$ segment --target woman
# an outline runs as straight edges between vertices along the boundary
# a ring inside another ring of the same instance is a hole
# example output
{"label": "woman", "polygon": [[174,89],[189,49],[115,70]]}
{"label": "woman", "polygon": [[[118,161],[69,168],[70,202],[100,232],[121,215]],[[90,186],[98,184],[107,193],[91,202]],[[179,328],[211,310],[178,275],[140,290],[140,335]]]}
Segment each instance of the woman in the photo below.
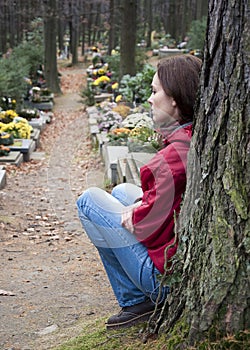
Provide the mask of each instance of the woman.
{"label": "woman", "polygon": [[152,83],[152,94],[148,100],[151,105],[153,118],[156,127],[162,136],[164,147],[144,166],[140,168],[141,187],[128,183],[117,185],[110,194],[99,188],[90,188],[81,195],[77,202],[80,220],[87,234],[97,249],[101,258],[121,311],[108,319],[106,325],[108,329],[130,326],[138,322],[147,320],[154,311],[156,299],[162,303],[169,292],[169,287],[163,287],[159,296],[159,276],[164,273],[166,266],[171,258],[175,254],[177,247],[174,230],[176,218],[178,215],[186,183],[186,165],[191,136],[193,113],[193,108],[199,83],[199,74],[201,66],[201,60],[191,55],[180,55],[159,61]]}

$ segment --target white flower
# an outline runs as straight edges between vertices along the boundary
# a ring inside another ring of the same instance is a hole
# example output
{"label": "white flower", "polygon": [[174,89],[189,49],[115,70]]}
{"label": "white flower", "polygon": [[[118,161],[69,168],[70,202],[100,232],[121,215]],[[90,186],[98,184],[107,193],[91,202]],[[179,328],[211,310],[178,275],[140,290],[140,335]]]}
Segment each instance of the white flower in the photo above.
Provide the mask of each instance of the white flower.
{"label": "white flower", "polygon": [[153,127],[153,122],[149,115],[145,113],[134,113],[129,115],[123,120],[122,125],[123,127],[134,128],[140,126],[145,126],[151,128]]}

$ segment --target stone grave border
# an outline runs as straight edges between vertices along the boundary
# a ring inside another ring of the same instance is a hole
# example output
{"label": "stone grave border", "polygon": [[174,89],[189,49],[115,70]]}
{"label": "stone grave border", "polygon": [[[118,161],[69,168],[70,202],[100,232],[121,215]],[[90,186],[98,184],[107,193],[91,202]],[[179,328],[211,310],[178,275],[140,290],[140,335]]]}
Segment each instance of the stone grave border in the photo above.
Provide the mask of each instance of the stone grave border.
{"label": "stone grave border", "polygon": [[109,145],[107,136],[107,132],[103,132],[99,130],[98,125],[98,119],[100,119],[102,114],[96,106],[91,106],[86,109],[88,117],[89,129],[92,140],[93,146],[97,147],[99,154],[104,162],[105,168],[105,180],[107,180],[113,185],[121,183],[128,182],[133,183],[139,186],[141,185],[140,180],[140,168],[151,159],[154,155],[154,153],[138,152],[129,152],[128,146],[113,146]]}

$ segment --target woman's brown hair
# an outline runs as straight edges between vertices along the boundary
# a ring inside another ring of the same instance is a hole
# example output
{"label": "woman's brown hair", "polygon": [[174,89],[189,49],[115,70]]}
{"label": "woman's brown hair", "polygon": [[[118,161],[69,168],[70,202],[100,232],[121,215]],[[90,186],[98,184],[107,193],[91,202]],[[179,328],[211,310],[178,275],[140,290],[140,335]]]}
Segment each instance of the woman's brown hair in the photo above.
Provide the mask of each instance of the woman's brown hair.
{"label": "woman's brown hair", "polygon": [[199,85],[199,76],[201,68],[202,60],[192,55],[186,54],[173,56],[165,59],[160,60],[157,67],[157,73],[163,89],[167,95],[173,97],[176,102],[179,109],[181,113],[182,121],[192,121],[194,112],[194,106]]}

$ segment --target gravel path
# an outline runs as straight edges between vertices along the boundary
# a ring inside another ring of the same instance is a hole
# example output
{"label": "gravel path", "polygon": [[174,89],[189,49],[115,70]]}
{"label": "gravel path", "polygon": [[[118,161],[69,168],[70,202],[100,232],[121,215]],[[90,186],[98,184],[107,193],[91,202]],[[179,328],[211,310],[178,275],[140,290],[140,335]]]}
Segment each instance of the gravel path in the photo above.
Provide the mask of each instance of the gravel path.
{"label": "gravel path", "polygon": [[8,166],[7,185],[0,193],[0,349],[17,350],[48,350],[70,338],[79,335],[83,324],[91,322],[101,317],[107,317],[117,306],[98,255],[81,228],[77,215],[75,203],[77,197],[93,180],[92,173],[97,178],[103,174],[103,166],[98,156],[92,149],[88,131],[87,119],[76,82],[83,82],[83,69],[80,65],[77,69],[63,69],[62,76],[65,93],[55,100],[55,116],[41,136],[41,147],[34,155],[40,155],[40,161],[36,157],[30,162],[24,164],[19,168]]}

